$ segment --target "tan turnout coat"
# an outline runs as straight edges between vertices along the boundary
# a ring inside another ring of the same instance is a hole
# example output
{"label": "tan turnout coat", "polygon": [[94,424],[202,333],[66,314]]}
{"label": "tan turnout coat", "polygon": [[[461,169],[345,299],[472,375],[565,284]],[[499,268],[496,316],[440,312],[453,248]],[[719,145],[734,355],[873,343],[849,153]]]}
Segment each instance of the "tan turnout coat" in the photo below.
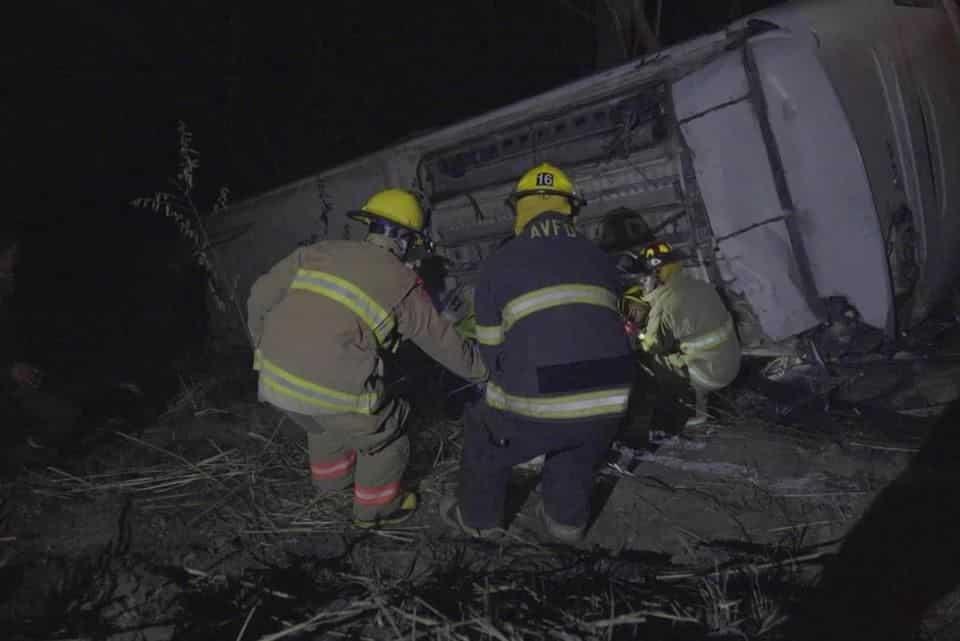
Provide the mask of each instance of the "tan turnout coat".
{"label": "tan turnout coat", "polygon": [[473,342],[467,342],[436,311],[418,276],[387,250],[373,243],[356,241],[325,241],[297,249],[254,283],[248,302],[248,325],[256,352],[255,368],[259,371],[259,398],[285,410],[305,414],[375,413],[384,402],[383,353],[394,350],[400,339],[411,339],[429,356],[460,377],[477,382],[485,380],[488,373]]}
{"label": "tan turnout coat", "polygon": [[741,360],[741,350],[731,317],[713,285],[678,271],[665,283],[644,297],[650,309],[641,346],[644,351],[658,357],[671,369],[688,377],[694,386],[707,391],[724,387],[730,384],[738,374]]}

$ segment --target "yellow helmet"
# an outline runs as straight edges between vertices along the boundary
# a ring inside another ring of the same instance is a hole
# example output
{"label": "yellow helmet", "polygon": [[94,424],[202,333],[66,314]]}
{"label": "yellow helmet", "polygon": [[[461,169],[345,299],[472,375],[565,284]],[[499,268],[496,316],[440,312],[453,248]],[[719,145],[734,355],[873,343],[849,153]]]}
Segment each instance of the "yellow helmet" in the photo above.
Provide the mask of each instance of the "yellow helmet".
{"label": "yellow helmet", "polygon": [[567,198],[574,210],[586,205],[586,201],[579,195],[573,183],[567,175],[558,168],[548,163],[543,163],[526,172],[519,180],[513,193],[508,197],[507,202],[511,207],[515,206],[517,201],[523,197],[535,195],[553,195]]}
{"label": "yellow helmet", "polygon": [[370,197],[360,210],[347,213],[351,219],[368,224],[379,220],[403,227],[419,234],[423,232],[425,221],[424,213],[420,203],[416,196],[408,191],[400,189],[388,189],[378,192]]}

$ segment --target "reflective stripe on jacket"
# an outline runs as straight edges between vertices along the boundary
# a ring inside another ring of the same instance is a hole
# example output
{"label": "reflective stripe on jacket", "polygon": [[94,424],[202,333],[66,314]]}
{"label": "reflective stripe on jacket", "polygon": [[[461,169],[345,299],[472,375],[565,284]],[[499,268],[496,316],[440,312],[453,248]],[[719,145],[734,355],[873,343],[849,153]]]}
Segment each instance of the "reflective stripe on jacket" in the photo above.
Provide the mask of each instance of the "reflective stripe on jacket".
{"label": "reflective stripe on jacket", "polygon": [[567,283],[539,289],[520,296],[507,302],[501,311],[502,323],[492,326],[477,325],[476,330],[478,341],[485,345],[498,345],[502,343],[509,328],[520,320],[535,313],[556,307],[575,304],[594,305],[618,311],[618,301],[615,293],[600,286]]}
{"label": "reflective stripe on jacket", "polygon": [[625,414],[634,372],[632,353],[618,310],[619,280],[611,259],[595,245],[578,234],[567,216],[549,211],[537,217],[517,236],[484,263],[478,277],[475,294],[476,332],[483,356],[492,374],[486,389],[486,400],[489,406],[534,420],[551,421],[579,420]]}
{"label": "reflective stripe on jacket", "polygon": [[400,338],[412,339],[426,354],[459,376],[474,381],[484,381],[487,373],[474,344],[465,342],[447,321],[440,317],[416,275],[385,249],[368,242],[328,241],[300,248],[276,265],[254,283],[248,302],[248,324],[257,355],[254,366],[260,373],[259,388],[260,398],[282,409],[307,415],[376,412],[384,401],[382,352],[395,346]]}
{"label": "reflective stripe on jacket", "polygon": [[396,326],[394,315],[383,308],[379,303],[349,281],[329,273],[299,268],[290,288],[296,290],[302,290],[325,296],[345,306],[358,316],[375,335],[380,345],[385,345]]}
{"label": "reflective stripe on jacket", "polygon": [[312,414],[323,413],[354,413],[369,414],[376,410],[380,403],[380,393],[371,392],[359,394],[353,394],[322,386],[294,375],[268,360],[257,350],[255,357],[254,369],[260,372],[259,383],[262,397],[279,397],[295,400],[314,409]]}
{"label": "reflective stripe on jacket", "polygon": [[679,272],[644,298],[651,306],[641,347],[647,352],[667,356],[681,368],[685,366],[692,383],[701,389],[710,390],[719,389],[730,384],[739,372],[741,352],[733,321],[722,300],[713,285]]}
{"label": "reflective stripe on jacket", "polygon": [[728,317],[719,328],[696,335],[696,336],[684,338],[679,344],[679,348],[681,352],[691,357],[700,355],[705,356],[710,352],[720,347],[729,341],[736,340],[736,335],[733,324],[732,318]]}
{"label": "reflective stripe on jacket", "polygon": [[488,383],[486,393],[486,401],[492,407],[535,419],[548,420],[569,420],[610,415],[619,415],[624,413],[628,403],[630,391],[629,386],[579,394],[570,394],[552,397],[548,396],[527,397],[510,395],[494,383]]}

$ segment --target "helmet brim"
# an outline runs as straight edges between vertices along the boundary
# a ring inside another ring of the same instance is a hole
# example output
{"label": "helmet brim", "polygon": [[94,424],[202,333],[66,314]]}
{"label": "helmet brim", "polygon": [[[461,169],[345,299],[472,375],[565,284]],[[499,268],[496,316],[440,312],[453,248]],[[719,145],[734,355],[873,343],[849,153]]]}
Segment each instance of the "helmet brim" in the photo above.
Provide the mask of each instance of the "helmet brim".
{"label": "helmet brim", "polygon": [[372,222],[373,218],[369,213],[362,210],[352,210],[347,212],[347,217],[352,220],[358,222],[365,224],[369,224]]}
{"label": "helmet brim", "polygon": [[584,198],[575,193],[570,193],[554,189],[545,188],[541,189],[525,190],[512,192],[507,198],[508,205],[515,206],[517,201],[524,197],[540,195],[541,196],[559,196],[568,199],[573,207],[578,209],[586,206],[587,202]]}
{"label": "helmet brim", "polygon": [[347,217],[352,220],[369,225],[377,222],[394,227],[403,229],[418,235],[423,235],[425,231],[412,228],[382,216],[363,210],[351,210],[346,213]]}

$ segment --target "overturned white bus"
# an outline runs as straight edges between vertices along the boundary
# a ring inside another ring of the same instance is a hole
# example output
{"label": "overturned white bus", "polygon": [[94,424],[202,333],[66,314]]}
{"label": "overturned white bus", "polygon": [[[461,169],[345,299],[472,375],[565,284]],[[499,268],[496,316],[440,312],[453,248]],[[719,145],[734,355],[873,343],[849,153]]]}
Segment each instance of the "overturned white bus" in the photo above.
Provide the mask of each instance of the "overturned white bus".
{"label": "overturned white bus", "polygon": [[473,272],[512,230],[512,214],[503,202],[518,176],[532,165],[546,160],[568,171],[588,201],[577,222],[586,235],[611,252],[632,248],[654,235],[669,240],[689,257],[687,268],[720,287],[735,314],[746,354],[786,355],[809,343],[839,312],[883,336],[892,337],[922,320],[951,289],[960,264],[960,47],[954,0],[803,0],[742,19],[721,32],[690,41],[503,108],[409,140],[241,202],[215,220],[213,250],[224,279],[242,303],[254,279],[298,244],[319,238],[359,237],[361,229],[344,215],[380,188],[401,186],[419,192],[430,211],[430,233],[447,265],[449,293],[468,293]]}

